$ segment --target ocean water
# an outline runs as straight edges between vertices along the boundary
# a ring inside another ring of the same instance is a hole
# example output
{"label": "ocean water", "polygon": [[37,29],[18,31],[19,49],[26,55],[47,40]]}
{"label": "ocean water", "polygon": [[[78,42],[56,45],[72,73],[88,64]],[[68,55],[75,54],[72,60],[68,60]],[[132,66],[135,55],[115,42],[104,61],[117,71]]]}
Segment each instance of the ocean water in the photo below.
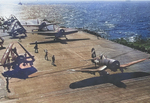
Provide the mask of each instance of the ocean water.
{"label": "ocean water", "polygon": [[19,20],[38,19],[47,19],[51,21],[58,22],[60,23],[60,26],[70,27],[77,28],[84,28],[98,33],[104,37],[109,39],[126,38],[130,40],[131,41],[133,40],[135,36],[140,35],[144,38],[149,38],[150,36],[150,1],[144,1],[142,2],[88,2],[58,3],[49,3],[51,2],[43,3],[33,3],[21,5],[13,4],[8,4],[11,6],[5,5],[0,5],[0,16],[4,16],[8,17],[10,14],[14,14]]}

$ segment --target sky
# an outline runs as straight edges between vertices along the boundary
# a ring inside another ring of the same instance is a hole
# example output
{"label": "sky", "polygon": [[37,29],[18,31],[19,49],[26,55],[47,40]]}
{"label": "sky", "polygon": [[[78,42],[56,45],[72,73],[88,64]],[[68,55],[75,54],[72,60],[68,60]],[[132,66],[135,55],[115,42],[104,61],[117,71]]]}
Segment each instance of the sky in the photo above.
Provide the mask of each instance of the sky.
{"label": "sky", "polygon": [[[1,4],[6,3],[15,3],[19,2],[26,3],[35,2],[39,1],[37,2],[43,1],[41,2],[45,1],[49,1],[50,3],[50,1],[55,2],[53,1],[57,2],[62,1],[60,2],[67,1],[127,1],[125,0],[0,0],[0,2]],[[150,0],[129,0],[132,1],[150,1]]]}

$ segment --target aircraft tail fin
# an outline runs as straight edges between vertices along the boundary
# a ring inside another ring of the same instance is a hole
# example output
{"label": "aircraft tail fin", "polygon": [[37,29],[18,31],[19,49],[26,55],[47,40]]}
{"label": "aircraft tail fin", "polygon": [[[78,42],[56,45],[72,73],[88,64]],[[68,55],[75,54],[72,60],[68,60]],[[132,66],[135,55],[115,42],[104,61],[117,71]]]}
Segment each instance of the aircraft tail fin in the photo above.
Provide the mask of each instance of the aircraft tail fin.
{"label": "aircraft tail fin", "polygon": [[[96,57],[96,53],[94,48],[92,48],[91,51],[91,57],[94,58]],[[93,58],[91,61],[93,63],[95,63]]]}
{"label": "aircraft tail fin", "polygon": [[96,57],[96,53],[94,48],[92,48],[91,51],[91,57],[94,58]]}

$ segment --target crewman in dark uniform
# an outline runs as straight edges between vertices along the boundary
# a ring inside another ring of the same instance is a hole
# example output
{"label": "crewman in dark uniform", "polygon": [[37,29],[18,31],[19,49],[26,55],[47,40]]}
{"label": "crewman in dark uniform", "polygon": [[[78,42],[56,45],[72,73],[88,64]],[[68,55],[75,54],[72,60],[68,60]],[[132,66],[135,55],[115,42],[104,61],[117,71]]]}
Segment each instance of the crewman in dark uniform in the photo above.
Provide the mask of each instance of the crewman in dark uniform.
{"label": "crewman in dark uniform", "polygon": [[17,50],[15,46],[13,50],[12,48],[12,50],[17,56],[19,56],[17,52]]}
{"label": "crewman in dark uniform", "polygon": [[36,40],[35,45],[34,50],[35,48],[35,53],[38,53],[38,45]]}
{"label": "crewman in dark uniform", "polygon": [[48,60],[48,53],[47,49],[44,50],[45,54],[45,60]]}
{"label": "crewman in dark uniform", "polygon": [[52,65],[56,65],[54,64],[55,62],[55,56],[53,54],[52,59]]}

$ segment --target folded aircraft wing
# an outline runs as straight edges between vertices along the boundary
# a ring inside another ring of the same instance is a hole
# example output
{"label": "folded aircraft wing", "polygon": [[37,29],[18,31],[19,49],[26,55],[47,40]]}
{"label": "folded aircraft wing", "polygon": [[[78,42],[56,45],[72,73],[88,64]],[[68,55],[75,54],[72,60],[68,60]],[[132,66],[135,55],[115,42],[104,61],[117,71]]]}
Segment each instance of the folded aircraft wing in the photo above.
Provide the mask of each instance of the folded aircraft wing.
{"label": "folded aircraft wing", "polygon": [[31,55],[22,45],[22,43],[21,45],[18,41],[18,43],[29,56],[29,57],[33,59],[33,61],[35,61],[34,56]]}
{"label": "folded aircraft wing", "polygon": [[14,44],[15,43],[11,43],[7,48],[1,60],[0,66],[4,65],[6,61],[9,56],[9,54]]}

